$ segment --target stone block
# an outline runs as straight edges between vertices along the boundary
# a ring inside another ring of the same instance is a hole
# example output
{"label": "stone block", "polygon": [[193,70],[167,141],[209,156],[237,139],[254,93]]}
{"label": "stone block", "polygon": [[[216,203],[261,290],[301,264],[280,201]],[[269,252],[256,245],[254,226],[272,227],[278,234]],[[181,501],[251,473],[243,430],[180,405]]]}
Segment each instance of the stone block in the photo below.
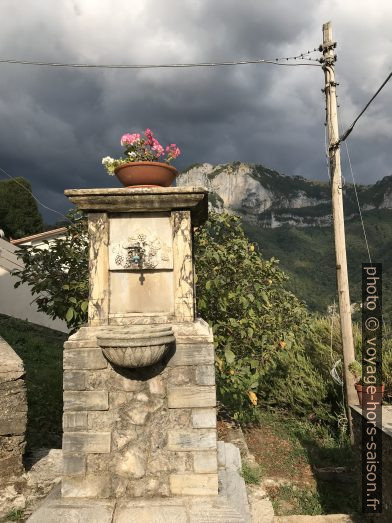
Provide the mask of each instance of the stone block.
{"label": "stone block", "polygon": [[67,476],[76,476],[85,475],[86,469],[86,456],[82,454],[69,454],[63,453],[63,474]]}
{"label": "stone block", "polygon": [[225,442],[223,441],[218,441],[217,444],[217,452],[218,464],[219,468],[225,468],[226,464],[225,444]]}
{"label": "stone block", "polygon": [[23,363],[21,359],[4,339],[0,337],[0,359],[1,363],[0,374],[0,382],[14,381],[20,378],[25,375]]}
{"label": "stone block", "polygon": [[193,457],[194,461],[194,473],[217,473],[217,454],[216,450],[212,450],[214,451],[209,451],[195,452]]}
{"label": "stone block", "polygon": [[7,435],[20,435],[25,433],[27,420],[27,412],[8,412],[4,416],[0,408],[0,436]]}
{"label": "stone block", "polygon": [[190,424],[191,414],[191,409],[169,409],[168,412],[169,426],[178,428],[182,427],[191,428],[191,422]]}
{"label": "stone block", "polygon": [[116,474],[120,476],[131,478],[139,479],[145,476],[146,472],[146,459],[143,452],[140,448],[134,447],[136,448],[130,448],[123,454],[118,456],[118,462],[115,469]]}
{"label": "stone block", "polygon": [[169,369],[168,382],[169,385],[179,386],[182,385],[186,385],[195,383],[195,368],[192,366],[177,366]]}
{"label": "stone block", "polygon": [[231,443],[225,443],[225,465],[226,469],[232,469],[239,472],[242,468],[242,463],[240,451],[238,447]]}
{"label": "stone block", "polygon": [[178,451],[203,450],[211,450],[216,449],[216,430],[205,430],[201,429],[181,430],[172,429],[168,431],[168,444],[167,446],[169,450]]}
{"label": "stone block", "polygon": [[66,390],[80,391],[86,389],[86,373],[82,371],[71,371],[69,370],[64,372],[63,379],[63,389]]}
{"label": "stone block", "polygon": [[163,375],[157,375],[148,381],[148,385],[150,394],[158,396],[163,397],[166,395],[166,391],[165,382],[162,376]]}
{"label": "stone block", "polygon": [[24,472],[23,461],[23,454],[25,445],[16,448],[13,452],[0,453],[0,478],[5,478],[22,474]]}
{"label": "stone block", "polygon": [[168,366],[173,367],[173,366],[214,364],[214,347],[212,343],[196,344],[186,344],[176,343],[176,351],[168,363]]}
{"label": "stone block", "polygon": [[204,385],[211,386],[215,385],[215,366],[213,365],[199,365],[196,369],[196,383],[199,385]]}
{"label": "stone block", "polygon": [[131,371],[124,369],[123,370],[124,375],[117,372],[111,372],[110,377],[110,382],[107,383],[111,390],[125,391],[130,392],[139,392],[143,390],[146,386],[146,381],[138,380],[131,376]]}
{"label": "stone block", "polygon": [[[207,521],[217,523],[251,523],[249,517],[237,511],[237,507],[233,506],[232,501],[220,495],[217,497],[202,497],[204,498],[195,497],[193,503],[190,499],[189,516],[188,523],[204,523]],[[254,523],[271,523],[271,521],[262,519],[256,519],[251,521]]]}
{"label": "stone block", "polygon": [[199,408],[197,409],[192,409],[192,426],[195,428],[216,428],[216,408]]}
{"label": "stone block", "polygon": [[85,348],[83,349],[68,349],[64,350],[64,359],[63,364],[64,370],[80,370],[87,369],[85,370],[103,369],[107,367],[108,363],[104,356],[103,356],[101,348]]}
{"label": "stone block", "polygon": [[109,411],[88,412],[88,429],[110,429],[120,420],[120,416],[117,410],[107,410]]}
{"label": "stone block", "polygon": [[85,430],[88,426],[88,421],[87,412],[63,412],[63,429],[66,431]]}
{"label": "stone block", "polygon": [[[63,477],[62,482],[62,497],[67,498],[108,498],[110,495],[110,474],[100,474],[98,475],[89,475],[81,477]],[[78,522],[82,520],[74,520]]]}
{"label": "stone block", "polygon": [[111,449],[111,433],[107,432],[68,432],[63,434],[63,452],[68,453],[86,452],[87,453],[109,453]]}
{"label": "stone block", "polygon": [[64,343],[64,349],[73,349],[94,348],[99,348],[96,341],[96,337],[94,337],[90,339],[87,338],[83,340],[71,340],[71,338]]}
{"label": "stone block", "polygon": [[76,499],[58,499],[50,500],[49,496],[29,518],[29,523],[111,523],[112,523],[115,501],[108,501],[96,500],[89,502]]}
{"label": "stone block", "polygon": [[201,386],[190,386],[186,387],[172,387],[168,389],[168,408],[181,408],[204,407],[212,407],[216,406],[216,396],[215,387]]}
{"label": "stone block", "polygon": [[95,411],[108,410],[109,406],[108,391],[64,391],[64,410],[79,411]]}
{"label": "stone block", "polygon": [[174,474],[170,476],[170,490],[173,495],[188,496],[218,496],[218,475],[216,474]]}
{"label": "stone block", "polygon": [[12,387],[12,382],[10,383],[10,387],[7,387],[7,390],[2,390],[0,395],[1,399],[0,406],[0,417],[14,415],[14,413],[21,412],[27,413],[27,403],[26,392],[23,380],[17,380]]}
{"label": "stone block", "polygon": [[187,521],[187,515],[186,508],[182,506],[135,506],[131,504],[122,503],[117,508],[114,515],[113,523],[129,523],[133,522],[144,523],[183,523]]}
{"label": "stone block", "polygon": [[110,408],[116,408],[131,404],[134,397],[134,393],[130,392],[109,392],[109,400]]}

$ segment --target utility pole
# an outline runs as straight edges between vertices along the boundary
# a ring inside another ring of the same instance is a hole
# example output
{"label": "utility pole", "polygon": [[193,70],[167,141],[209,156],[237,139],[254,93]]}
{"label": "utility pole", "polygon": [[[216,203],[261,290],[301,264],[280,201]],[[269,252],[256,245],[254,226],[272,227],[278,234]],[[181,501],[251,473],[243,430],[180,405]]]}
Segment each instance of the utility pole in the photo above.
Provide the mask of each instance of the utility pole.
{"label": "utility pole", "polygon": [[349,365],[355,358],[352,325],[347,264],[343,201],[339,139],[335,75],[334,64],[336,59],[334,51],[336,44],[333,40],[331,21],[323,24],[323,43],[321,47],[323,54],[323,68],[325,75],[326,120],[328,139],[328,146],[330,177],[332,196],[332,207],[336,264],[336,269],[339,305],[340,321],[343,351],[345,395],[347,416],[349,423],[350,437],[353,443],[353,437],[352,420],[349,405],[357,402],[357,396],[354,385],[354,378],[349,370]]}

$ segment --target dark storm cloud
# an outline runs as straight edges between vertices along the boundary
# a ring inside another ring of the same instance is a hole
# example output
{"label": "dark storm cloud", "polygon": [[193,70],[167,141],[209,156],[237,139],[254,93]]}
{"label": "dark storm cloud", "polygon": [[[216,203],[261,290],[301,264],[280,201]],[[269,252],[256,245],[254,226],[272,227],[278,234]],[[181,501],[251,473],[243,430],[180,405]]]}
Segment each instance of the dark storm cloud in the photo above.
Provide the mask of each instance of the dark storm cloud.
{"label": "dark storm cloud", "polygon": [[[323,74],[316,68],[290,68],[262,65],[247,65],[230,68],[132,71],[60,69],[0,64],[0,167],[30,180],[37,195],[51,207],[63,211],[69,207],[62,193],[66,187],[116,186],[116,181],[106,175],[100,163],[102,156],[120,154],[119,137],[125,132],[153,128],[162,142],[177,142],[184,151],[176,166],[181,168],[196,162],[224,163],[237,160],[262,163],[289,174],[301,174],[310,178],[327,179],[324,149],[324,106],[322,94]],[[127,2],[121,0],[116,2],[87,0],[56,3],[43,0],[19,4],[6,0],[0,6],[3,25],[0,41],[3,57],[16,59],[101,63],[154,63],[216,61],[288,56],[317,47],[321,41],[321,24],[332,17],[339,50],[338,67],[342,122],[347,126],[388,73],[392,45],[390,32],[391,8],[386,0],[370,6],[363,0],[349,0],[344,3],[308,0],[297,2],[278,0],[273,2],[221,0],[216,2],[200,0],[154,2],[150,0]],[[359,181],[368,184],[391,172],[391,90],[386,90],[363,120],[350,141],[350,149]],[[43,210],[46,220],[55,221],[58,217]]]}

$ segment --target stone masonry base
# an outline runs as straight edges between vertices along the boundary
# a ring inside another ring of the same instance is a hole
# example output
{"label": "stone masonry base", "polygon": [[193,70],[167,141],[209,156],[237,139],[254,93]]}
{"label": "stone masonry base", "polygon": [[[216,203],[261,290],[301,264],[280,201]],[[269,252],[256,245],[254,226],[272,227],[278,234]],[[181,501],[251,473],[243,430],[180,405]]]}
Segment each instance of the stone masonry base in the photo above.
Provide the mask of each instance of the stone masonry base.
{"label": "stone masonry base", "polygon": [[151,498],[99,500],[60,497],[60,488],[56,487],[40,507],[29,519],[28,523],[69,523],[129,523],[133,522],[144,523],[250,523],[249,507],[247,502],[245,484],[241,474],[241,461],[238,449],[234,445],[225,443],[219,442],[218,450],[219,470],[219,496],[196,496],[168,498]]}

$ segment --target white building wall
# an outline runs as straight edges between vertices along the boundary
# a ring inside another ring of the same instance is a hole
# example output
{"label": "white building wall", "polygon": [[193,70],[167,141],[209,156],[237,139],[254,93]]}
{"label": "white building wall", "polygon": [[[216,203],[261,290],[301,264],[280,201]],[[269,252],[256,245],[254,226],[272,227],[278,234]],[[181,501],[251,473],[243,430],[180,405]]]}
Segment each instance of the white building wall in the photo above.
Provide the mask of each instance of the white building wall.
{"label": "white building wall", "polygon": [[0,238],[0,313],[50,328],[64,332],[69,332],[65,322],[57,319],[53,320],[43,312],[38,311],[37,307],[28,285],[24,284],[15,289],[14,284],[18,279],[12,276],[10,272],[15,269],[20,269],[22,266],[22,261],[18,259],[15,253],[20,248]]}

